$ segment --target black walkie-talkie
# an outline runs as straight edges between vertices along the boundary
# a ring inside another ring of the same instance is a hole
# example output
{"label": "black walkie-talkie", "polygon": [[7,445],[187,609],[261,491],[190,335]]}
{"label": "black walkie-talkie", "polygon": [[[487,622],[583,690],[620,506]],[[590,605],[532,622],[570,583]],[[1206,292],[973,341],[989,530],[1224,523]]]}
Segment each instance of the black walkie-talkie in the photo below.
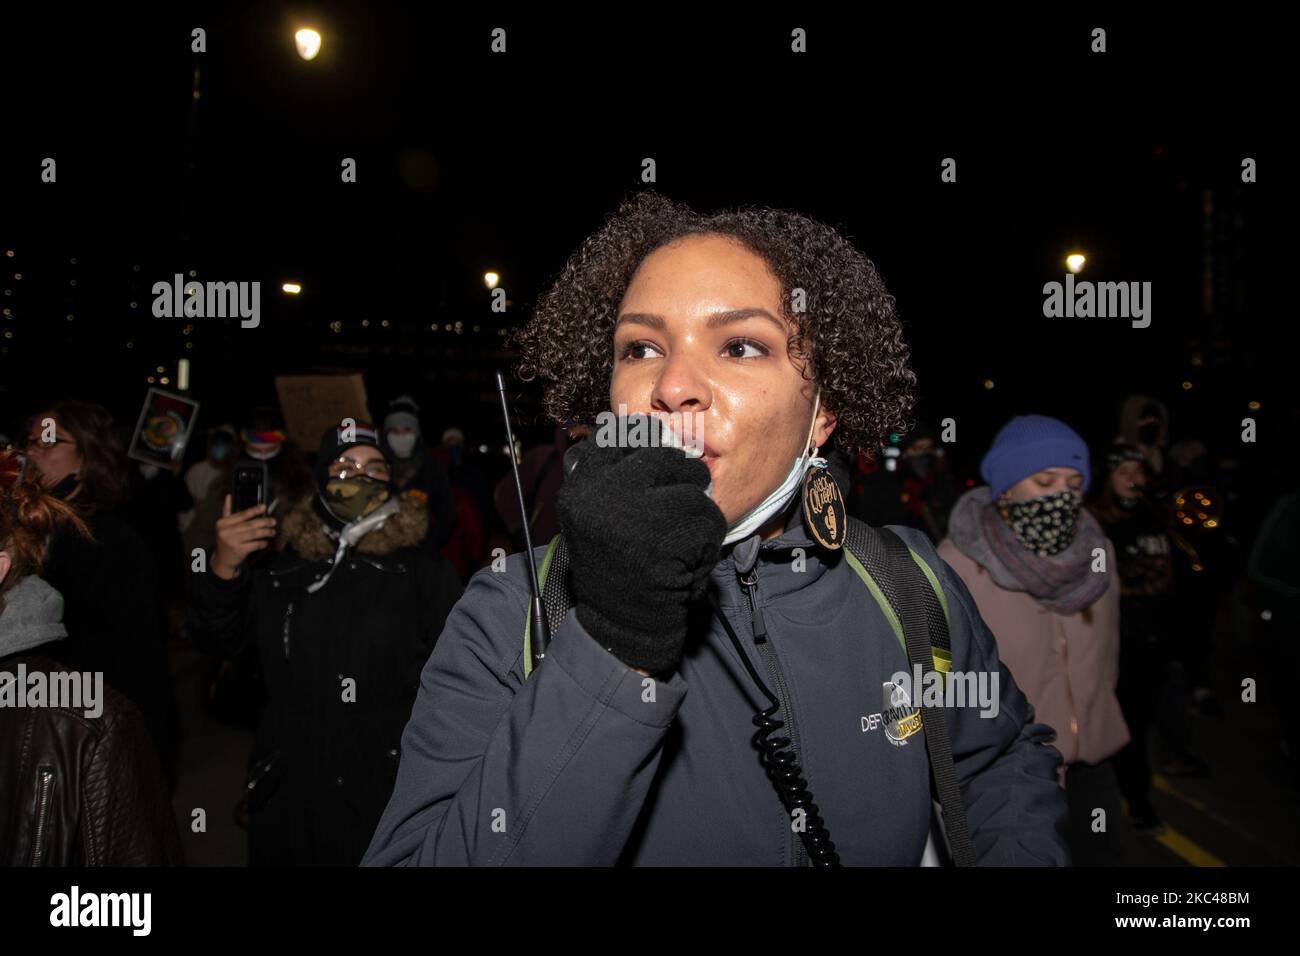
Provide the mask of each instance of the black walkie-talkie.
{"label": "black walkie-talkie", "polygon": [[542,600],[537,566],[533,550],[527,510],[515,452],[515,445],[502,374],[498,370],[496,377],[504,417],[510,461],[519,503],[526,554],[530,572],[531,606],[531,651],[534,668],[538,667],[544,658],[549,642],[550,635]]}

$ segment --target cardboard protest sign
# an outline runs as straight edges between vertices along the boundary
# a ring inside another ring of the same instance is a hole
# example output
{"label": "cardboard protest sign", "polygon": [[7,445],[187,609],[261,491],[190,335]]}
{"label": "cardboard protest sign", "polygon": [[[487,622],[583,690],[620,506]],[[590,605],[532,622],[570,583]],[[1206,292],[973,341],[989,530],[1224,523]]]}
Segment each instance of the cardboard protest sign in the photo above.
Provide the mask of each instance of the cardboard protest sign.
{"label": "cardboard protest sign", "polygon": [[363,377],[360,373],[338,375],[277,376],[275,380],[280,404],[289,437],[306,452],[315,451],[326,428],[347,417],[364,422],[370,418]]}
{"label": "cardboard protest sign", "polygon": [[199,404],[191,399],[154,388],[149,388],[128,451],[128,457],[146,463],[161,466],[168,466],[182,458],[198,416]]}

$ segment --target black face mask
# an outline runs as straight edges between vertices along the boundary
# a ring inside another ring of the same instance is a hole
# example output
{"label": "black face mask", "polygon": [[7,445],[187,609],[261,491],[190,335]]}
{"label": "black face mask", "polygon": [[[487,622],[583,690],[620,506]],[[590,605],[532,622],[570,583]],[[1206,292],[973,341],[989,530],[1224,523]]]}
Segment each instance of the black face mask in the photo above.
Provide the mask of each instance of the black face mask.
{"label": "black face mask", "polygon": [[50,494],[62,500],[66,500],[73,492],[79,484],[79,476],[77,472],[72,472],[50,489]]}
{"label": "black face mask", "polygon": [[904,466],[916,479],[923,481],[937,467],[937,458],[931,454],[923,454],[904,458]]}
{"label": "black face mask", "polygon": [[1053,556],[1067,549],[1074,539],[1078,517],[1082,507],[1082,495],[1076,491],[1068,489],[1016,502],[1008,502],[1006,521],[1022,545],[1029,550],[1043,556]]}

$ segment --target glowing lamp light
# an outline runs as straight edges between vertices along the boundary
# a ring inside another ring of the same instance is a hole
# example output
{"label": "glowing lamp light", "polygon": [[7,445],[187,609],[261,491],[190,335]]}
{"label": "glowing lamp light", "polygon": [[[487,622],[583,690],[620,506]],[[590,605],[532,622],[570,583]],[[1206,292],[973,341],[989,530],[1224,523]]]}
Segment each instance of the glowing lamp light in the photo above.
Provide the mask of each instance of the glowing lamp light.
{"label": "glowing lamp light", "polygon": [[494,272],[488,272],[484,274],[484,281],[488,289],[495,289],[498,285],[500,281],[500,276]]}
{"label": "glowing lamp light", "polygon": [[983,383],[983,387],[987,390],[992,390],[994,387],[994,382],[990,379],[986,379]]}
{"label": "glowing lamp light", "polygon": [[298,53],[302,59],[309,61],[317,56],[321,47],[321,36],[316,30],[304,28],[299,30],[295,33],[295,42]]}
{"label": "glowing lamp light", "polygon": [[1066,256],[1066,268],[1072,273],[1079,273],[1086,262],[1086,257],[1080,253],[1073,253]]}
{"label": "glowing lamp light", "polygon": [[287,294],[296,295],[300,293],[302,289],[301,285],[299,283],[287,282],[282,285],[282,291]]}

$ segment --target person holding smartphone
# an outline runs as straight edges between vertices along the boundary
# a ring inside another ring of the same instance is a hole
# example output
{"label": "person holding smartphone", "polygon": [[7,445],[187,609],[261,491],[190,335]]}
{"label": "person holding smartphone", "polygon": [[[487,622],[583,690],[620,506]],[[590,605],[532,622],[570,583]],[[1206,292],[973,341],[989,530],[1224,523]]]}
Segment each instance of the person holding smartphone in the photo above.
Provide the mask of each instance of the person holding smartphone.
{"label": "person holding smartphone", "polygon": [[[347,419],[325,431],[316,460],[313,491],[268,516],[266,503],[235,512],[227,495],[206,571],[192,573],[188,598],[189,631],[197,648],[231,658],[249,646],[257,646],[268,697],[259,724],[248,780],[251,865],[354,865],[360,860],[395,779],[402,731],[417,690],[419,674],[462,587],[450,563],[419,548],[427,529],[427,513],[421,497],[397,495],[391,481],[391,467],[373,425]],[[277,545],[270,560],[251,569],[249,558]]]}

